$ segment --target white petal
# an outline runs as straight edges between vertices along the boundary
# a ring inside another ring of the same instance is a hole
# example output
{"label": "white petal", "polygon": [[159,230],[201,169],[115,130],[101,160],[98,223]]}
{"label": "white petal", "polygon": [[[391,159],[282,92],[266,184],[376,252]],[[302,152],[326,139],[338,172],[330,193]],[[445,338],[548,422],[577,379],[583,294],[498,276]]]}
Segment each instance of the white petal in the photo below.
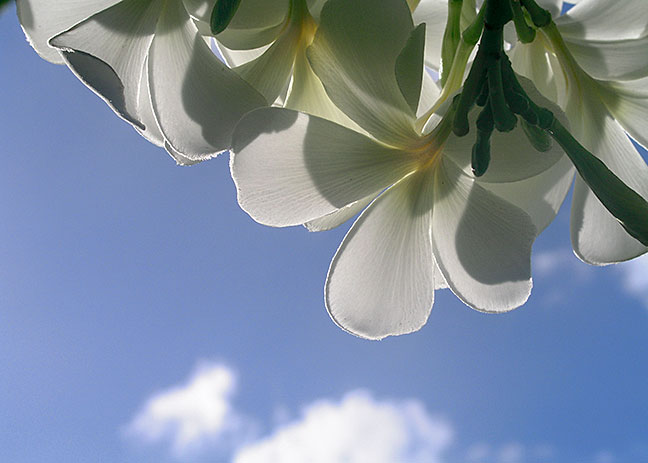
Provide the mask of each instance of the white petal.
{"label": "white petal", "polygon": [[645,0],[582,0],[568,12],[555,21],[561,33],[565,39],[610,40],[618,40],[639,38],[645,36],[648,32],[648,11]]}
{"label": "white petal", "polygon": [[634,39],[610,41],[576,40],[578,39],[565,40],[568,48],[578,63],[590,76],[602,80],[627,80],[636,79],[648,76],[648,35],[640,39]]}
{"label": "white petal", "polygon": [[308,54],[311,65],[323,84],[331,100],[348,116],[364,129],[378,139],[396,146],[406,144],[416,136],[413,126],[415,116],[403,96],[397,82],[395,72],[396,60],[414,28],[409,10],[405,2],[398,0],[383,1],[378,9],[373,0],[358,0],[351,2],[344,0],[329,0],[322,9],[321,22]]}
{"label": "white petal", "polygon": [[126,0],[97,14],[50,40],[50,44],[60,49],[69,66],[78,77],[97,94],[121,117],[145,132],[146,130],[139,112],[139,95],[145,61],[162,6],[162,2],[158,0]]}
{"label": "white petal", "polygon": [[363,132],[363,130],[337,107],[333,103],[328,96],[320,80],[314,73],[306,56],[305,50],[301,49],[297,54],[293,71],[293,76],[285,105],[286,108],[296,110],[327,119],[359,132]]}
{"label": "white petal", "polygon": [[449,162],[443,162],[436,168],[432,233],[434,254],[450,288],[464,303],[478,310],[488,312],[503,312],[520,306],[527,300],[532,287],[530,262],[531,248],[537,232],[531,218],[519,208],[489,192],[468,178]]}
{"label": "white petal", "polygon": [[251,61],[259,57],[268,49],[270,45],[267,45],[259,48],[248,50],[233,50],[226,47],[221,43],[216,40],[215,43],[218,51],[227,65],[232,68],[236,67]]}
{"label": "white petal", "polygon": [[164,146],[165,142],[164,137],[159,127],[154,115],[150,95],[147,60],[145,61],[140,81],[138,96],[138,116],[145,129],[141,129],[136,126],[134,127],[149,141],[158,146]]}
{"label": "white petal", "polygon": [[[479,180],[485,182],[512,182],[522,180],[536,175],[547,170],[557,163],[563,157],[564,153],[558,144],[554,143],[551,149],[545,152],[537,152],[530,143],[518,121],[517,127],[512,131],[507,133],[493,132],[491,139],[491,160],[487,171]],[[466,174],[472,176],[471,165],[471,159],[472,147],[475,142],[475,123],[481,108],[477,107],[470,114],[471,133],[463,137],[458,137],[453,134],[447,140],[444,151],[444,155],[448,156],[462,168]],[[542,96],[527,79],[520,77],[519,81],[531,99],[538,105],[550,109],[563,124],[567,124],[567,120],[563,112],[559,107]]]}
{"label": "white petal", "polygon": [[541,39],[536,39],[532,43],[526,44],[518,42],[510,52],[511,61],[515,72],[533,81],[534,85],[538,88],[539,92],[551,101],[559,104],[564,102],[566,87],[566,83],[563,71],[555,56],[548,53],[543,40]]}
{"label": "white petal", "polygon": [[240,2],[238,9],[225,31],[217,35],[217,39],[229,48],[238,50],[251,49],[257,48],[270,43],[280,34],[288,17],[290,0],[245,0]]}
{"label": "white petal", "polygon": [[564,155],[561,160],[549,169],[537,175],[521,181],[506,183],[492,183],[478,182],[482,187],[496,194],[529,214],[539,232],[545,229],[555,217],[565,198],[572,184],[575,171],[568,157]]}
{"label": "white petal", "polygon": [[554,20],[560,16],[562,11],[563,0],[537,0],[538,5],[546,9],[551,13]]}
{"label": "white petal", "polygon": [[427,174],[415,173],[387,191],[372,203],[353,225],[337,252],[330,267],[325,290],[327,308],[333,320],[342,328],[355,335],[370,339],[380,339],[390,335],[399,335],[419,330],[426,322],[434,301],[434,274],[435,264],[430,241],[430,224],[433,200],[431,180]]}
{"label": "white petal", "polygon": [[206,23],[210,23],[211,14],[215,3],[214,0],[182,0],[184,4],[186,9],[193,18],[199,21]]}
{"label": "white petal", "polygon": [[416,168],[417,159],[400,151],[388,148],[363,135],[324,119],[281,108],[263,108],[250,113],[243,118],[235,130],[231,166],[232,176],[237,186],[238,198],[240,206],[257,221],[267,225],[280,226],[299,225],[327,215],[353,202],[371,195],[376,195]]}
{"label": "white petal", "polygon": [[413,19],[416,24],[426,23],[426,42],[425,61],[427,65],[436,71],[440,71],[441,61],[441,47],[448,14],[448,0],[422,0],[413,13]]}
{"label": "white petal", "polygon": [[645,123],[648,119],[648,78],[641,79],[627,82],[612,82],[600,83],[603,87],[602,97],[608,109],[626,131],[639,143],[645,148],[648,148],[648,124]]}
{"label": "white petal", "polygon": [[[617,122],[613,120],[599,99],[596,90],[587,89],[581,94],[574,96],[568,109],[574,136],[593,154],[603,161],[611,171],[644,198],[648,198],[648,167]],[[572,244],[576,255],[586,262],[601,265],[628,260],[645,253],[648,249],[627,233],[613,216],[609,213],[579,177],[576,182],[572,206],[571,230]]]}
{"label": "white petal", "polygon": [[231,144],[231,135],[235,125],[244,113],[266,104],[263,97],[218,59],[214,55],[203,40],[180,2],[168,1],[159,20],[155,37],[152,43],[148,60],[149,82],[154,112],[160,128],[165,138],[174,150],[191,159],[199,160],[229,148]]}
{"label": "white petal", "polygon": [[17,12],[22,27],[30,43],[42,58],[55,63],[64,63],[57,50],[48,45],[48,39],[64,31],[96,13],[122,1],[120,0],[23,0],[17,0]]}
{"label": "white petal", "polygon": [[359,213],[368,206],[375,197],[375,195],[370,195],[366,197],[345,206],[332,213],[306,223],[304,225],[309,231],[314,232],[329,230],[341,225]]}
{"label": "white petal", "polygon": [[432,105],[437,101],[441,94],[441,90],[438,83],[433,78],[431,74],[425,68],[424,70],[421,94],[418,105],[418,110],[416,116],[420,117],[433,106]]}
{"label": "white petal", "polygon": [[259,57],[236,68],[236,72],[265,97],[266,101],[273,102],[288,84],[291,75],[300,37],[300,30],[296,27],[289,27],[287,31],[281,34],[277,40]]}

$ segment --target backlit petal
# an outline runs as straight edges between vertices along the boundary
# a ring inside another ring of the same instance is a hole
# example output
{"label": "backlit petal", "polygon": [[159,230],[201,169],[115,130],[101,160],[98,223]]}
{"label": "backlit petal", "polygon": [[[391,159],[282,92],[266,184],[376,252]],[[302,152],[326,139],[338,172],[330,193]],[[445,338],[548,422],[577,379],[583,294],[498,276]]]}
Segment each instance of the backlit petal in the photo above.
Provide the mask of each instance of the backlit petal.
{"label": "backlit petal", "polygon": [[148,60],[149,82],[154,112],[162,133],[172,148],[190,159],[199,160],[227,149],[231,146],[231,135],[235,125],[246,112],[266,104],[262,96],[223,63],[217,59],[199,35],[196,27],[187,14],[181,2],[167,1],[160,18],[152,44]]}
{"label": "backlit petal", "polygon": [[122,0],[55,0],[17,0],[17,11],[21,25],[30,43],[42,58],[55,63],[60,63],[64,62],[58,51],[48,45],[49,39],[97,13],[121,1]]}
{"label": "backlit petal", "polygon": [[322,10],[321,21],[313,43],[308,51],[309,60],[315,72],[322,82],[331,100],[349,117],[379,140],[398,146],[407,143],[416,136],[413,126],[414,114],[403,96],[397,83],[395,71],[396,60],[406,43],[414,26],[406,3],[399,0],[389,0],[376,7],[374,0],[359,0],[352,2],[345,0],[329,0]]}
{"label": "backlit petal", "polygon": [[463,174],[450,162],[443,162],[436,170],[434,181],[434,207],[432,229],[432,238],[435,257],[450,288],[464,303],[478,310],[488,312],[503,312],[520,306],[527,300],[532,287],[530,262],[531,248],[537,232],[531,218],[519,208],[489,192]]}
{"label": "backlit petal", "polygon": [[435,263],[430,240],[430,226],[433,198],[431,180],[428,173],[415,173],[387,191],[372,203],[358,219],[348,233],[337,252],[331,264],[325,289],[326,304],[330,315],[339,326],[353,334],[370,339],[380,339],[390,335],[399,335],[418,330],[427,320],[434,301],[434,275]]}
{"label": "backlit petal", "polygon": [[[573,134],[589,151],[603,161],[611,171],[644,198],[648,198],[648,167],[617,122],[613,119],[597,96],[596,89],[586,89],[586,91],[573,97],[567,109],[572,125]],[[577,256],[586,262],[601,265],[628,260],[646,252],[648,249],[626,232],[618,222],[604,207],[579,177],[575,186],[572,207],[571,229],[572,245]]]}
{"label": "backlit petal", "polygon": [[281,108],[265,108],[251,112],[242,119],[235,132],[231,165],[232,175],[237,186],[238,198],[240,206],[257,221],[267,225],[280,226],[298,225],[322,217],[369,195],[376,195],[414,169],[417,161],[414,157],[382,145],[363,135],[327,120]]}
{"label": "backlit petal", "polygon": [[648,11],[645,0],[582,0],[568,12],[555,21],[561,33],[565,39],[618,40],[639,38],[648,35]]}

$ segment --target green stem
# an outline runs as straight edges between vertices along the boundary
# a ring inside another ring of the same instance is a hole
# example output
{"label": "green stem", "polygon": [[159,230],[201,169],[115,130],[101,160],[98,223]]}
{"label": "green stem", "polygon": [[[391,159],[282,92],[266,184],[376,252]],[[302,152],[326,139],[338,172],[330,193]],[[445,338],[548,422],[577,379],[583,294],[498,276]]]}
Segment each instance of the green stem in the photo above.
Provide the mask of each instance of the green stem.
{"label": "green stem", "polygon": [[644,245],[648,246],[648,202],[628,186],[620,179],[601,161],[584,148],[555,117],[548,130],[549,134],[558,142],[573,163],[581,177],[604,206],[619,222],[628,233]]}
{"label": "green stem", "polygon": [[528,25],[524,16],[519,0],[511,0],[511,5],[513,13],[513,19],[516,30],[517,35],[521,43],[530,43],[534,40],[536,35],[536,31]]}
{"label": "green stem", "polygon": [[444,86],[437,100],[431,108],[417,120],[416,124],[417,130],[422,130],[429,119],[442,105],[446,100],[462,86],[464,75],[469,58],[481,35],[483,28],[483,19],[485,10],[483,5],[478,14],[475,18],[471,25],[466,28],[463,32],[453,60],[453,63]]}
{"label": "green stem", "polygon": [[460,24],[462,7],[463,0],[448,0],[448,17],[442,43],[441,62],[441,74],[440,79],[442,87],[443,86],[452,67],[453,60],[461,38]]}

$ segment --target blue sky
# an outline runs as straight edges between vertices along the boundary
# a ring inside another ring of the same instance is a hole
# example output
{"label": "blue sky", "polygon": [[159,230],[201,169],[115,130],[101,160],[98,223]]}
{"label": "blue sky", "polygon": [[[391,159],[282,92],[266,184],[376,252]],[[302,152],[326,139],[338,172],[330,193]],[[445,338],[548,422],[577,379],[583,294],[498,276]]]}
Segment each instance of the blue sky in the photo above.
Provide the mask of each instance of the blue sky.
{"label": "blue sky", "polygon": [[364,341],[339,330],[329,318],[323,304],[323,284],[330,259],[348,227],[314,235],[299,227],[279,230],[258,225],[238,208],[226,156],[189,168],[177,167],[170,157],[138,136],[65,68],[42,61],[26,43],[12,7],[0,17],[0,41],[5,64],[0,69],[0,134],[3,158],[0,187],[0,462],[220,462],[253,463],[273,461],[272,452],[289,452],[295,461],[306,461],[299,453],[321,444],[328,453],[379,450],[386,463],[416,460],[443,463],[648,463],[648,260],[598,269],[579,262],[570,250],[568,206],[534,245],[534,291],[527,305],[506,315],[485,315],[465,307],[447,290],[439,292],[430,320],[419,333],[377,342]]}

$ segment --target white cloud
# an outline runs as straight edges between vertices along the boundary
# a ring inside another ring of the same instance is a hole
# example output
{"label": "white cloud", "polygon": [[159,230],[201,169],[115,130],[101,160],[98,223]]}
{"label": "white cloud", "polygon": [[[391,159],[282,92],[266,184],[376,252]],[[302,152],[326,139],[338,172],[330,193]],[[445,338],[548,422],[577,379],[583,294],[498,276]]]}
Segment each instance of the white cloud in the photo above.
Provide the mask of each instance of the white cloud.
{"label": "white cloud", "polygon": [[571,249],[564,248],[554,249],[554,250],[539,252],[533,255],[532,259],[534,275],[544,277],[555,275],[561,278],[567,270],[581,279],[586,279],[591,268],[586,264],[582,262],[576,257]]}
{"label": "white cloud", "polygon": [[147,442],[157,442],[170,441],[175,455],[180,456],[209,442],[217,440],[240,427],[241,419],[232,408],[231,399],[236,387],[236,377],[232,370],[222,365],[203,362],[185,384],[161,391],[149,398],[141,409],[126,428],[126,434]]}
{"label": "white cloud", "polygon": [[467,449],[466,454],[465,461],[469,463],[547,463],[554,461],[555,451],[553,446],[546,444],[542,444],[529,446],[518,442],[511,442],[496,446],[482,442],[474,444]]}
{"label": "white cloud", "polygon": [[416,400],[402,401],[378,401],[368,392],[354,391],[345,395],[341,401],[319,400],[304,408],[301,418],[282,426],[271,435],[240,449],[232,460],[237,463],[440,463],[443,454],[453,441],[453,429],[445,420],[429,415],[422,403]]}
{"label": "white cloud", "polygon": [[648,307],[648,255],[622,264],[621,263],[618,267],[622,273],[623,283],[624,289],[630,294],[639,299]]}
{"label": "white cloud", "polygon": [[505,445],[500,449],[497,461],[500,463],[522,463],[524,456],[525,451],[524,446],[518,443],[510,443]]}
{"label": "white cloud", "polygon": [[601,451],[596,455],[594,459],[595,463],[615,463],[617,460],[615,456],[611,452],[607,451]]}

